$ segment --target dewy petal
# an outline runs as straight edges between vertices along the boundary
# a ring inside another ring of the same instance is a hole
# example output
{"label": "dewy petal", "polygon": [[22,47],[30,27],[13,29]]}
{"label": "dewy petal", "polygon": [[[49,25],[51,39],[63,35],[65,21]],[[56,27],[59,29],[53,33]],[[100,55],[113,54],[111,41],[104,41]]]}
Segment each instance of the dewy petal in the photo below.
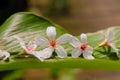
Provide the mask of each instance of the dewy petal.
{"label": "dewy petal", "polygon": [[110,43],[110,45],[109,43],[110,47],[112,47],[114,51],[115,51],[117,55],[119,54],[118,47],[117,49],[114,43]]}
{"label": "dewy petal", "polygon": [[90,52],[86,50],[84,51],[83,52],[83,56],[85,59],[89,59],[90,60],[94,59],[94,58]]}
{"label": "dewy petal", "polygon": [[72,52],[71,54],[73,58],[78,58],[81,54],[81,50],[79,48],[75,48]]}
{"label": "dewy petal", "polygon": [[46,31],[47,35],[48,36],[50,40],[54,40],[56,36],[56,28],[52,26],[48,27]]}
{"label": "dewy petal", "polygon": [[47,47],[49,43],[48,39],[41,36],[37,36],[36,38],[35,36],[35,44],[39,46],[46,47]]}
{"label": "dewy petal", "polygon": [[72,37],[73,36],[69,34],[65,34],[61,36],[57,39],[58,44],[63,44],[69,42],[71,42]]}
{"label": "dewy petal", "polygon": [[57,57],[62,58],[63,58],[67,57],[67,53],[63,47],[59,45],[58,44],[56,48],[55,49],[56,54],[57,52]]}
{"label": "dewy petal", "polygon": [[80,35],[81,41],[81,42],[86,44],[87,42],[87,35],[83,33]]}
{"label": "dewy petal", "polygon": [[23,49],[27,50],[26,46],[24,42],[20,37],[16,36],[11,36],[16,39],[17,39],[20,45]]}
{"label": "dewy petal", "polygon": [[108,29],[106,37],[107,40],[111,42],[112,40],[113,42],[113,37],[114,39],[113,34],[113,33],[112,29]]}
{"label": "dewy petal", "polygon": [[73,37],[72,38],[70,44],[74,47],[79,47],[81,44],[79,40],[77,39],[79,38]]}

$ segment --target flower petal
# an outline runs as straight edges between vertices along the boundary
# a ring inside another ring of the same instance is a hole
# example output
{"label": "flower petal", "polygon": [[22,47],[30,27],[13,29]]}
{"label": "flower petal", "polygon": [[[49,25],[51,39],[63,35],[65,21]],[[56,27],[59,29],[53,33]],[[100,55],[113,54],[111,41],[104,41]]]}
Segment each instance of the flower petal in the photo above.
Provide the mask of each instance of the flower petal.
{"label": "flower petal", "polygon": [[40,61],[44,61],[44,58],[41,57],[41,51],[34,51],[31,53],[29,53],[39,59]]}
{"label": "flower petal", "polygon": [[46,31],[47,35],[48,36],[50,40],[54,40],[56,36],[56,28],[52,26],[48,27]]}
{"label": "flower petal", "polygon": [[37,46],[34,42],[30,41],[29,42],[27,48],[27,53],[29,53],[33,51],[37,48]]}
{"label": "flower petal", "polygon": [[81,42],[86,44],[87,42],[87,35],[83,33],[80,35],[81,41]]}
{"label": "flower petal", "polygon": [[63,47],[58,45],[55,49],[55,53],[56,52],[58,57],[60,58],[64,58],[67,57],[67,53]]}
{"label": "flower petal", "polygon": [[112,40],[113,42],[113,37],[114,39],[113,34],[113,30],[112,29],[108,29],[106,37],[107,40],[111,42]]}
{"label": "flower petal", "polygon": [[69,42],[71,42],[72,37],[73,36],[69,34],[65,34],[61,36],[57,39],[58,44],[63,44]]}
{"label": "flower petal", "polygon": [[3,52],[4,56],[5,56],[2,60],[4,61],[11,56],[10,55],[8,52],[4,51]]}
{"label": "flower petal", "polygon": [[28,45],[26,46],[30,46],[34,44],[32,41],[29,41]]}
{"label": "flower petal", "polygon": [[79,48],[75,48],[72,52],[71,54],[73,58],[78,58],[81,54],[81,50]]}
{"label": "flower petal", "polygon": [[85,59],[89,59],[90,60],[94,59],[94,58],[90,52],[86,50],[84,51],[83,52],[83,56]]}
{"label": "flower petal", "polygon": [[91,55],[93,52],[93,48],[91,46],[87,46],[86,51],[88,51]]}
{"label": "flower petal", "polygon": [[47,47],[49,43],[48,39],[41,36],[37,36],[36,38],[35,36],[35,44],[39,45],[37,46]]}
{"label": "flower petal", "polygon": [[17,39],[21,47],[25,50],[27,50],[25,43],[20,37],[16,36],[11,36],[16,39]]}
{"label": "flower petal", "polygon": [[41,57],[47,59],[45,58],[50,58],[51,57],[54,50],[52,47],[50,47],[43,49],[41,52]]}
{"label": "flower petal", "polygon": [[79,47],[81,44],[79,40],[77,39],[79,38],[73,37],[72,38],[72,39],[70,43],[73,47]]}
{"label": "flower petal", "polygon": [[43,60],[51,57],[54,49],[51,47],[47,47],[49,48],[46,48],[40,51],[33,51],[31,54],[38,58],[39,60],[43,61]]}
{"label": "flower petal", "polygon": [[114,43],[110,43],[110,45],[109,43],[110,47],[112,47],[114,51],[115,51],[117,55],[119,54],[118,47],[117,49]]}
{"label": "flower petal", "polygon": [[4,58],[1,60],[4,61],[11,56],[10,55],[9,53],[5,51],[1,51],[0,54],[3,54]]}

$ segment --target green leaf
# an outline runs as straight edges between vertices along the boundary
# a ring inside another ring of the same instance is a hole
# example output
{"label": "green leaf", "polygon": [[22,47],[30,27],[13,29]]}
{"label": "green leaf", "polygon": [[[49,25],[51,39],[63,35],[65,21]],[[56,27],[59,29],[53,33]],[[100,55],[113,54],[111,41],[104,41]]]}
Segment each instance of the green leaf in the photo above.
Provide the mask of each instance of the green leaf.
{"label": "green leaf", "polygon": [[4,49],[8,51],[13,53],[16,52],[20,52],[18,51],[22,50],[19,45],[17,41],[12,38],[11,36],[16,35],[17,35],[23,39],[27,44],[29,42],[27,41],[33,40],[36,35],[39,35],[46,36],[46,28],[49,26],[55,26],[57,30],[58,34],[57,32],[57,36],[59,36],[67,32],[67,31],[56,24],[52,22],[41,16],[41,17],[38,16],[34,14],[30,13],[18,13],[16,14],[15,14],[12,16],[1,26],[0,31],[0,45],[3,46]]}
{"label": "green leaf", "polygon": [[64,69],[64,74],[61,76],[60,76],[59,80],[76,80],[76,76],[78,72],[79,71],[81,70],[75,69],[68,69],[65,73],[65,71]]}
{"label": "green leaf", "polygon": [[22,70],[17,70],[15,71],[14,71],[10,73],[5,76],[4,77],[2,80],[16,80],[21,79],[24,74],[24,71]]}
{"label": "green leaf", "polygon": [[75,59],[71,58],[61,59],[50,59],[46,60],[43,62],[40,61],[36,59],[30,58],[26,58],[22,59],[18,59],[14,61],[3,63],[0,64],[0,71],[6,70],[10,70],[23,69],[28,68],[26,69],[31,68],[75,68],[90,69],[96,69],[111,70],[120,70],[120,62],[119,60],[117,61],[103,59],[87,60],[80,58]]}
{"label": "green leaf", "polygon": [[[105,52],[104,49],[97,47],[99,48],[96,48],[100,42],[101,43],[104,40],[101,34],[101,31],[100,31],[93,33],[88,33],[88,44],[95,48],[94,54],[93,55],[97,58],[94,60],[86,60],[82,58],[74,59],[70,57],[63,59],[59,59],[55,58],[46,60],[43,62],[39,61],[39,60],[32,56],[33,57],[29,56],[27,59],[24,55],[22,56],[18,56],[14,55],[16,54],[22,50],[19,45],[17,41],[10,37],[16,35],[17,35],[23,39],[27,44],[29,40],[33,40],[36,35],[41,35],[46,37],[46,28],[49,26],[55,26],[57,30],[57,37],[65,33],[67,33],[67,31],[58,25],[45,18],[41,16],[38,16],[34,14],[30,13],[17,13],[8,18],[8,19],[0,28],[0,46],[3,46],[3,49],[8,51],[10,52],[12,56],[11,55],[10,61],[6,62],[0,63],[0,71],[7,70],[23,69],[28,68],[81,68],[100,69],[107,69],[116,70],[120,70],[120,62],[115,54],[113,50],[109,52]],[[120,34],[120,28],[118,27],[114,27],[115,38],[115,42],[119,48],[120,44],[120,38],[119,32]],[[69,45],[64,45],[64,46],[69,53],[74,48]],[[109,48],[105,48],[108,50],[109,50]],[[107,30],[102,30],[105,31]],[[99,58],[101,59],[98,59]]]}

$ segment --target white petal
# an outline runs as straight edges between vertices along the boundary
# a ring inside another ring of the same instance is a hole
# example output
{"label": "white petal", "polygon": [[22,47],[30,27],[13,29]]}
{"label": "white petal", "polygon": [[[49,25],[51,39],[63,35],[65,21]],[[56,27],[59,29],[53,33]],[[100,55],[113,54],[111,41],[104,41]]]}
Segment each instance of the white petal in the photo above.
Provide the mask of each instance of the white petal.
{"label": "white petal", "polygon": [[1,60],[4,61],[11,56],[10,55],[8,52],[4,51],[2,51],[2,53],[4,56],[5,57]]}
{"label": "white petal", "polygon": [[85,59],[89,59],[90,60],[94,59],[94,58],[90,52],[86,50],[84,51],[83,52],[83,56]]}
{"label": "white petal", "polygon": [[71,43],[70,44],[74,47],[79,47],[81,44],[79,40],[75,37],[72,37]]}
{"label": "white petal", "polygon": [[91,55],[93,52],[93,48],[91,46],[87,46],[86,51],[88,51]]}
{"label": "white petal", "polygon": [[46,31],[47,35],[51,41],[52,40],[55,39],[56,35],[56,28],[52,26],[48,27]]}
{"label": "white petal", "polygon": [[10,55],[7,51],[0,50],[0,57],[2,58],[3,57],[2,61],[4,61],[11,56]]}
{"label": "white petal", "polygon": [[37,45],[31,42],[32,43],[28,43],[27,50],[26,49],[27,53],[29,53],[36,50],[37,46]]}
{"label": "white petal", "polygon": [[108,41],[113,41],[113,40],[114,36],[113,38],[113,33],[112,29],[108,29],[107,33],[106,38]]}
{"label": "white petal", "polygon": [[114,51],[115,51],[117,55],[119,54],[118,47],[117,49],[114,43],[110,43],[110,45],[109,43],[110,47],[112,47]]}
{"label": "white petal", "polygon": [[87,35],[83,33],[80,35],[81,41],[81,42],[86,44],[87,42]]}
{"label": "white petal", "polygon": [[51,57],[54,50],[52,47],[47,47],[49,48],[45,48],[45,49],[41,51],[41,57],[46,58],[44,59],[49,58]]}
{"label": "white petal", "polygon": [[37,47],[37,46],[34,41],[29,41],[28,46],[29,48],[29,46],[33,46],[34,49],[38,48]]}
{"label": "white petal", "polygon": [[20,37],[16,36],[11,36],[16,39],[17,39],[21,47],[25,50],[27,50],[26,46],[24,42]]}
{"label": "white petal", "polygon": [[54,49],[51,47],[47,47],[49,48],[46,48],[40,51],[32,51],[34,52],[30,53],[42,61],[45,59],[50,58],[52,55]]}
{"label": "white petal", "polygon": [[29,41],[28,46],[34,45],[33,44],[33,42],[31,41]]}
{"label": "white petal", "polygon": [[73,58],[78,58],[81,54],[81,52],[79,48],[75,48],[72,52],[72,54],[71,54]]}
{"label": "white petal", "polygon": [[52,47],[50,47],[43,49],[41,52],[41,57],[47,59],[45,58],[50,58],[51,57],[54,50]]}
{"label": "white petal", "polygon": [[43,47],[47,47],[49,43],[48,39],[45,38],[41,36],[37,36],[36,38],[35,36],[35,44],[36,44]]}
{"label": "white petal", "polygon": [[58,45],[55,49],[55,53],[56,52],[58,57],[60,58],[64,58],[67,57],[67,53],[63,47]]}
{"label": "white petal", "polygon": [[44,61],[46,59],[44,58],[43,58],[41,54],[42,54],[41,51],[34,51],[30,53],[32,55],[39,59],[40,61]]}
{"label": "white petal", "polygon": [[68,34],[65,34],[61,36],[57,39],[58,44],[63,44],[69,42],[71,42],[72,38],[72,35]]}

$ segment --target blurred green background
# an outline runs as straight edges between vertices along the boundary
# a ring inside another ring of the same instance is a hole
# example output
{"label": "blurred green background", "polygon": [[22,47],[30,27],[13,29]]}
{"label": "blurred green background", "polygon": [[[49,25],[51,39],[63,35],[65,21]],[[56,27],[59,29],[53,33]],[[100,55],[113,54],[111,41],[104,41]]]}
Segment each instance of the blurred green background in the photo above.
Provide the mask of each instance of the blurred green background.
{"label": "blurred green background", "polygon": [[[120,25],[120,1],[118,0],[0,0],[0,24],[1,24],[11,15],[17,12],[22,12],[24,11],[33,12],[39,15],[42,15],[47,17],[56,23],[64,27],[65,28],[74,35],[78,35],[83,32],[93,32],[102,29],[112,26]],[[45,69],[28,69],[16,71],[6,71],[0,72],[0,80],[44,80],[119,80],[120,78],[120,72],[118,71],[98,70],[91,69],[93,70],[85,69],[49,69],[43,68]],[[110,65],[113,66],[115,65]]]}

